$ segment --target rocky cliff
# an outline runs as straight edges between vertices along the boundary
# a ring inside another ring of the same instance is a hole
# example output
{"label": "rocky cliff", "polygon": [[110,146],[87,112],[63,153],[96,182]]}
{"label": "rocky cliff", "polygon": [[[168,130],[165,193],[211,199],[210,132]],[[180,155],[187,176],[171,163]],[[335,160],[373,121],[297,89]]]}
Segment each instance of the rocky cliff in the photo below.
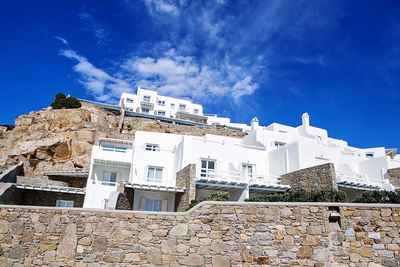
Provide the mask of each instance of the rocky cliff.
{"label": "rocky cliff", "polygon": [[244,133],[230,130],[208,127],[204,128],[200,127],[176,125],[140,118],[125,118],[122,134],[117,126],[121,117],[89,103],[83,103],[82,107],[78,109],[70,109],[54,110],[47,108],[18,117],[15,122],[15,128],[11,130],[0,129],[0,173],[7,168],[21,161],[24,162],[25,175],[33,177],[44,177],[44,172],[48,171],[59,170],[88,169],[92,145],[101,137],[125,139],[133,140],[135,130],[196,135],[201,136],[207,133],[235,137],[242,137]]}

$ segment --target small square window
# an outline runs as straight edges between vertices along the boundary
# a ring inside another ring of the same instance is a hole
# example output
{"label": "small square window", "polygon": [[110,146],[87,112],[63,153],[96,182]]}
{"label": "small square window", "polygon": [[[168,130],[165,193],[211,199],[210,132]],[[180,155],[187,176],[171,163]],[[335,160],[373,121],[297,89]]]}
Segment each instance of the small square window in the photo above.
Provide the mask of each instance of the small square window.
{"label": "small square window", "polygon": [[145,201],[145,206],[144,210],[147,211],[161,211],[161,200],[147,199]]}
{"label": "small square window", "polygon": [[194,114],[197,115],[199,114],[199,110],[198,109],[194,109]]}
{"label": "small square window", "polygon": [[186,109],[186,105],[184,104],[179,104],[179,110],[181,111],[185,111]]}
{"label": "small square window", "polygon": [[127,103],[133,103],[133,99],[127,98]]}
{"label": "small square window", "polygon": [[148,102],[150,102],[151,97],[146,95],[144,96],[143,97],[143,101]]}
{"label": "small square window", "polygon": [[148,151],[160,151],[160,148],[158,144],[146,144],[145,150]]}
{"label": "small square window", "polygon": [[102,182],[101,180],[102,185],[106,185],[113,186],[116,184],[117,173],[112,171],[104,171],[103,173]]}
{"label": "small square window", "polygon": [[209,160],[203,159],[205,160],[201,160],[201,177],[208,177],[211,172],[212,174],[215,170],[215,160]]}
{"label": "small square window", "polygon": [[59,207],[74,207],[74,201],[66,200],[57,200],[56,202],[56,206]]}
{"label": "small square window", "polygon": [[175,109],[175,104],[171,103],[171,109]]}
{"label": "small square window", "polygon": [[148,167],[147,180],[149,182],[161,182],[162,180],[163,168],[161,167]]}
{"label": "small square window", "polygon": [[150,112],[150,109],[148,108],[141,108],[141,112],[147,114],[151,113]]}
{"label": "small square window", "polygon": [[165,106],[165,101],[163,100],[158,100],[158,105],[161,106]]}
{"label": "small square window", "polygon": [[157,111],[157,115],[162,116],[166,116],[166,112],[164,111]]}
{"label": "small square window", "polygon": [[374,153],[372,152],[367,152],[366,155],[367,158],[373,158],[374,157]]}

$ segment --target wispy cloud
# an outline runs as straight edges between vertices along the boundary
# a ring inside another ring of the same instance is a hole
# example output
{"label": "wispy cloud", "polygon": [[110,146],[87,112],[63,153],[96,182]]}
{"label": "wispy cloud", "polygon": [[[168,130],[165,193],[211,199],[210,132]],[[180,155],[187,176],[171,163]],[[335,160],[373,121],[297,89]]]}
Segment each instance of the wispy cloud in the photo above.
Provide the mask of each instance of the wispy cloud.
{"label": "wispy cloud", "polygon": [[78,12],[78,16],[85,24],[84,30],[85,30],[91,33],[94,38],[96,39],[97,45],[103,45],[107,43],[108,34],[107,33],[104,28],[102,24],[97,21],[92,14],[84,10],[79,13]]}
{"label": "wispy cloud", "polygon": [[95,99],[99,101],[110,102],[115,102],[120,97],[121,93],[126,92],[132,92],[133,90],[131,86],[125,81],[121,79],[112,76],[103,70],[96,67],[92,64],[84,57],[76,53],[74,50],[69,49],[67,50],[60,50],[59,55],[72,59],[76,60],[78,62],[72,69],[80,75],[80,77],[78,80],[84,87],[90,95],[93,95]]}
{"label": "wispy cloud", "polygon": [[178,15],[179,12],[178,7],[176,2],[172,0],[144,0],[147,7],[151,15],[154,15],[155,12],[160,13],[165,13],[173,15]]}
{"label": "wispy cloud", "polygon": [[146,87],[158,90],[162,94],[178,97],[187,97],[204,102],[213,99],[206,96],[231,96],[236,102],[241,96],[252,94],[257,88],[259,84],[252,82],[252,77],[239,67],[229,66],[228,60],[218,69],[205,64],[199,64],[195,57],[178,55],[175,50],[169,50],[163,56],[158,58],[148,57],[134,57],[127,59],[123,66],[125,71],[124,76],[131,79],[133,78],[133,82],[137,82]]}
{"label": "wispy cloud", "polygon": [[65,38],[58,36],[54,36],[54,39],[58,40],[64,44],[64,45],[68,45],[69,43]]}

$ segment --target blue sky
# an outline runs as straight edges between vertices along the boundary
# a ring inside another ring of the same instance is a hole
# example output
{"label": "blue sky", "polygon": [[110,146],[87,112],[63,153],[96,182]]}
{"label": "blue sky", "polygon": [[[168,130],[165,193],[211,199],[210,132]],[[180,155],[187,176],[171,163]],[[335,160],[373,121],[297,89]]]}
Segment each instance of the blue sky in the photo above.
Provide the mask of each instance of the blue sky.
{"label": "blue sky", "polygon": [[12,123],[17,116],[49,105],[57,91],[83,98],[106,102],[116,102],[121,92],[135,91],[138,83],[167,95],[188,98],[204,105],[206,112],[231,117],[234,122],[248,122],[256,115],[263,125],[275,122],[296,126],[300,124],[302,112],[309,112],[312,125],[327,129],[332,137],[347,140],[353,146],[366,147],[383,146],[400,148],[400,8],[400,1],[373,0],[369,1],[314,0],[250,1],[209,0],[201,1],[179,0],[107,1],[7,1],[1,1],[0,31],[2,36],[0,44],[0,76],[2,104],[0,108],[0,123]]}

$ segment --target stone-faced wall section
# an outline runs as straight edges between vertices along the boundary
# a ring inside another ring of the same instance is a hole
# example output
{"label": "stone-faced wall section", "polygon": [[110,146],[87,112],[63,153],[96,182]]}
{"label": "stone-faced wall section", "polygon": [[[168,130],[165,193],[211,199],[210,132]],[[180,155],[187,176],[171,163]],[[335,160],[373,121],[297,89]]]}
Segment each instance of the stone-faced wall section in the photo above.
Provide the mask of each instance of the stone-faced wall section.
{"label": "stone-faced wall section", "polygon": [[175,197],[175,210],[179,212],[180,211],[184,211],[188,208],[191,201],[196,199],[196,185],[195,181],[196,177],[196,164],[189,164],[184,168],[178,172],[177,171],[176,178],[176,186],[181,188],[185,188],[185,193],[177,193]]}
{"label": "stone-faced wall section", "polygon": [[389,179],[390,183],[395,186],[400,188],[400,168],[396,168],[394,169],[388,169]]}
{"label": "stone-faced wall section", "polygon": [[[285,266],[398,266],[400,257],[399,253],[400,205],[362,205],[330,203],[233,203],[203,202],[193,210],[183,213],[155,213],[127,211],[96,211],[72,209],[41,208],[37,209],[12,206],[0,206],[0,266],[10,266],[21,264],[28,266],[144,266],[252,266],[256,265]],[[332,212],[338,208],[342,217],[340,223],[328,221]]]}
{"label": "stone-faced wall section", "polygon": [[335,169],[333,163],[327,163],[320,165],[303,169],[282,175],[281,178],[281,183],[284,184],[289,185],[294,189],[314,188],[323,189],[337,189]]}

